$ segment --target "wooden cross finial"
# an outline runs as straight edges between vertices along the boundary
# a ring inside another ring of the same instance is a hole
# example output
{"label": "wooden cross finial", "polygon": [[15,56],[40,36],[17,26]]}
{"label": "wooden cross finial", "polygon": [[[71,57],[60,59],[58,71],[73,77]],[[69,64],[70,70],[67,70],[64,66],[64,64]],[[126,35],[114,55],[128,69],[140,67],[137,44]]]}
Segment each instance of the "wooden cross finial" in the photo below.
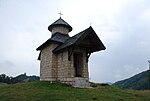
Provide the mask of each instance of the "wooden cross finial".
{"label": "wooden cross finial", "polygon": [[60,13],[57,14],[60,14],[60,19],[62,14],[63,15],[61,12],[60,10]]}

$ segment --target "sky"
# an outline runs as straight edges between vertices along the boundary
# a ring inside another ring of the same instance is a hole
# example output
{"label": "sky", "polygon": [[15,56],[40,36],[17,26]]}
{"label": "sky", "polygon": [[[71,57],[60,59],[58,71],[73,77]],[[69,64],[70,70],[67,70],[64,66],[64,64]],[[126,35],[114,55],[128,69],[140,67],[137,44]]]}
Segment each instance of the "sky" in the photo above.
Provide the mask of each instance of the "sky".
{"label": "sky", "polygon": [[16,76],[22,73],[26,73],[28,75],[39,75],[40,69],[40,63],[37,59],[39,52],[35,49],[51,37],[51,32],[48,31],[48,26],[58,19],[61,15],[57,14],[61,11],[63,15],[61,17],[73,27],[73,31],[68,34],[72,36],[87,28],[91,25],[103,43],[106,47],[106,50],[94,53],[90,56],[89,65],[89,80],[95,82],[114,82],[128,78],[134,75],[143,71],[148,70],[148,60],[150,60],[150,5],[150,0],[41,0],[0,0],[0,64],[0,74],[5,74],[9,76]]}

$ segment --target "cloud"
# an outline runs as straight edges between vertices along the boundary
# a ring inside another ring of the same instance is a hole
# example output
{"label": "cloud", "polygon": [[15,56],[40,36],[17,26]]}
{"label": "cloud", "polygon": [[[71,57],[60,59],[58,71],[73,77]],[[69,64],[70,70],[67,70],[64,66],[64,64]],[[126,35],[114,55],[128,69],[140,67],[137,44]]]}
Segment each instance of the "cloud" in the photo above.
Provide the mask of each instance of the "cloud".
{"label": "cloud", "polygon": [[[149,35],[150,30],[148,26],[150,25],[150,24],[146,22],[149,21],[147,17],[147,19],[141,19],[141,15],[142,17],[145,16],[145,15],[142,14],[146,12],[146,14],[147,14],[150,8],[148,5],[148,3],[150,4],[150,3],[145,0],[141,1],[139,1],[132,3],[127,7],[129,8],[124,8],[122,12],[118,15],[117,20],[116,19],[118,26],[118,30],[119,28],[121,35],[122,33],[122,40],[120,45],[123,45],[118,47],[120,47],[128,53],[130,54],[130,53],[134,54],[138,56],[146,53],[148,56],[149,54],[150,47],[148,46],[150,43],[150,37],[148,37]],[[132,58],[134,58],[133,56]],[[119,19],[120,18],[122,19]],[[125,47],[122,47],[123,46]]]}
{"label": "cloud", "polygon": [[[126,0],[122,1],[118,0],[107,0],[103,1],[99,0],[90,1],[86,0],[80,1],[69,1],[71,0],[61,1],[57,2],[53,0],[51,1],[19,1],[15,0],[13,1],[0,1],[1,8],[0,9],[1,14],[0,19],[1,23],[0,24],[1,29],[0,32],[0,45],[1,49],[0,54],[1,58],[0,67],[1,65],[0,71],[8,73],[10,75],[15,75],[26,72],[30,74],[34,74],[39,75],[39,62],[37,61],[38,53],[35,49],[49,38],[50,38],[51,34],[47,29],[48,25],[49,25],[59,18],[58,12],[62,11],[63,15],[62,18],[68,22],[73,27],[73,31],[69,35],[74,35],[81,31],[90,26],[92,22],[92,26],[106,47],[106,51],[96,52],[91,55],[89,63],[90,77],[92,81],[101,82],[106,82],[110,81],[113,82],[122,79],[126,78],[146,69],[148,69],[147,60],[150,59],[150,46],[149,48],[150,40],[149,34],[150,30],[149,28],[150,24],[150,0]],[[11,67],[9,70],[5,69]]]}
{"label": "cloud", "polygon": [[8,60],[4,60],[6,61],[0,62],[0,67],[5,68],[10,67],[14,67],[16,65],[14,63]]}
{"label": "cloud", "polygon": [[[144,70],[148,69],[147,61],[150,57],[150,48],[149,46],[150,42],[149,31],[150,33],[149,25],[150,17],[148,17],[150,13],[149,11],[150,7],[149,6],[150,2],[145,0],[141,1],[142,0],[139,0],[135,1],[125,1],[120,7],[120,8],[116,14],[111,18],[113,18],[113,22],[110,21],[110,22],[103,26],[103,27],[99,26],[99,28],[106,28],[105,30],[99,29],[98,32],[99,32],[103,31],[101,35],[99,35],[106,47],[106,50],[103,52],[97,53],[91,56],[91,60],[95,60],[90,62],[91,69],[94,63],[98,65],[94,68],[96,70],[91,70],[92,73],[95,81],[106,82],[110,81],[112,82],[130,77]],[[99,75],[97,72],[94,71],[99,71]]]}
{"label": "cloud", "polygon": [[15,65],[12,61],[6,60],[2,61],[0,63],[0,70],[1,68],[0,74],[8,74],[12,71],[14,70]]}

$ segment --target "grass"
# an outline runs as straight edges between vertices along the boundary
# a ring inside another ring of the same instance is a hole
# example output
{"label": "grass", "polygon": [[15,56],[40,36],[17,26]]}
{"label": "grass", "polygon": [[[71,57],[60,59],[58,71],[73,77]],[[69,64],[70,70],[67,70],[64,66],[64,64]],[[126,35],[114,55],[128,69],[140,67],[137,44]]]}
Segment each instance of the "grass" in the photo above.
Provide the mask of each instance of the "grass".
{"label": "grass", "polygon": [[43,82],[37,81],[38,82],[21,83],[6,85],[0,85],[0,101],[150,101],[150,91],[145,91],[127,90],[123,90],[115,87],[109,86],[100,86],[97,88],[88,89],[74,88],[70,86],[63,84],[51,84],[47,82]]}

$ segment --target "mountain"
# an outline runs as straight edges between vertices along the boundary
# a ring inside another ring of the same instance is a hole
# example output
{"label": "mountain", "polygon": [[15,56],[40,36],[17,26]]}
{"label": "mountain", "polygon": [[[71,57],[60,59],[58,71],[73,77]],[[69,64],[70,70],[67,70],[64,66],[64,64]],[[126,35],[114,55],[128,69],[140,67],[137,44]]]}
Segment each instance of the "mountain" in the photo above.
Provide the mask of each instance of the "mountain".
{"label": "mountain", "polygon": [[125,89],[129,89],[142,90],[150,89],[150,70],[146,70],[148,71],[145,71],[141,73],[137,74],[134,76],[130,78],[116,82],[112,85],[117,86]]}

